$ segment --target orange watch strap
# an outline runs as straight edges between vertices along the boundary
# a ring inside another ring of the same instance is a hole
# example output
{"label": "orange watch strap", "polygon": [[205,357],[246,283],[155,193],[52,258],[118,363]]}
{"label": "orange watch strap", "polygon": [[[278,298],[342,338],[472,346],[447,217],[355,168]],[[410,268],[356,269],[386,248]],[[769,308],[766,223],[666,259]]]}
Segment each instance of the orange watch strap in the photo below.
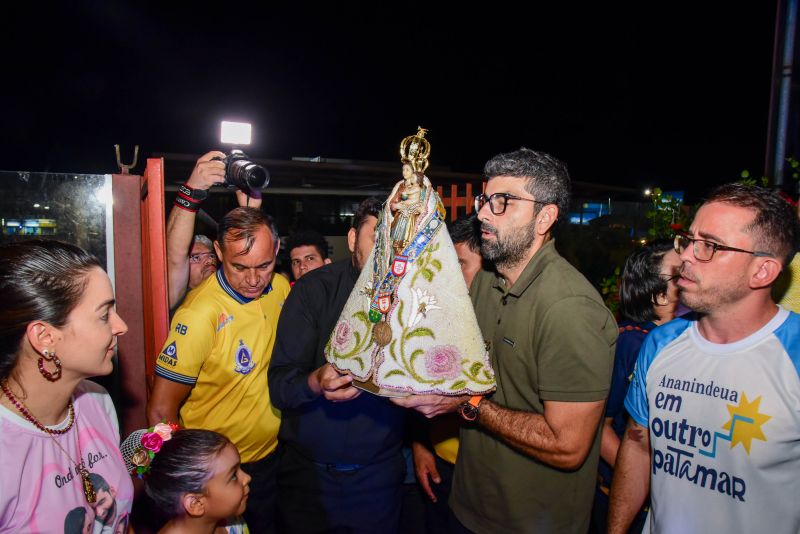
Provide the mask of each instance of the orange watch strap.
{"label": "orange watch strap", "polygon": [[479,406],[484,397],[480,395],[474,395],[467,401],[459,405],[458,413],[467,421],[472,422],[477,419],[479,411]]}

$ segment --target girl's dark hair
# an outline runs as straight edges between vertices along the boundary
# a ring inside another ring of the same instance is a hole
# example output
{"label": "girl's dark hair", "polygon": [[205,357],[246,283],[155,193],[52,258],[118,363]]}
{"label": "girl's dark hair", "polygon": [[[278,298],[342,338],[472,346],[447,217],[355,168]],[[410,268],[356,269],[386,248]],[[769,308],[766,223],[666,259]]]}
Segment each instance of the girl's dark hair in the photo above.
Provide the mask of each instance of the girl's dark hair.
{"label": "girl's dark hair", "polygon": [[53,240],[32,240],[0,246],[0,307],[0,379],[6,379],[16,364],[18,352],[28,324],[34,321],[43,321],[58,327],[64,326],[70,313],[80,301],[87,282],[86,276],[91,269],[101,266],[98,259],[77,246]]}
{"label": "girl's dark hair", "polygon": [[230,441],[223,435],[213,431],[198,429],[183,429],[175,432],[169,440],[165,442],[150,464],[150,471],[145,481],[145,490],[148,495],[169,519],[185,514],[181,501],[182,496],[188,493],[202,493],[206,484],[211,477],[210,463]]}
{"label": "girl's dark hair", "polygon": [[660,273],[662,260],[667,252],[673,249],[673,241],[665,240],[657,240],[634,251],[627,259],[621,276],[620,289],[620,306],[622,315],[633,322],[643,323],[657,319],[654,307],[656,297],[667,291],[667,281],[661,277]]}

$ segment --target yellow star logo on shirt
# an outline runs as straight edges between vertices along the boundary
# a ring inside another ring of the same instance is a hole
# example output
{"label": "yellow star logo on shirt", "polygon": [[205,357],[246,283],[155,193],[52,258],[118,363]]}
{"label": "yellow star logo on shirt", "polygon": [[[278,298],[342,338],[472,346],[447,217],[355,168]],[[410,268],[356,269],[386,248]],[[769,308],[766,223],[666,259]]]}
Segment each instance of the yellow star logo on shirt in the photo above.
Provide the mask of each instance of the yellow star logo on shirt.
{"label": "yellow star logo on shirt", "polygon": [[759,396],[749,403],[744,391],[742,395],[739,405],[728,404],[727,407],[731,418],[722,428],[727,430],[731,430],[731,448],[733,448],[739,443],[741,443],[749,456],[751,443],[753,439],[758,439],[764,441],[768,440],[760,427],[772,417],[765,414],[759,413],[759,407],[762,396]]}

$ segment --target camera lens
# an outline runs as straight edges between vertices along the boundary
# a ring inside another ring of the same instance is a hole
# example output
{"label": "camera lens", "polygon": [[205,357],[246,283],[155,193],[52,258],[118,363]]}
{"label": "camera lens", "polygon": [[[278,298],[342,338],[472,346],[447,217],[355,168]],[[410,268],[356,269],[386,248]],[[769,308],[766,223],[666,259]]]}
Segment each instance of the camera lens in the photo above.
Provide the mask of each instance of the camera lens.
{"label": "camera lens", "polygon": [[238,160],[231,163],[229,170],[229,181],[241,189],[259,189],[268,184],[269,176],[265,168],[250,161],[246,160]]}
{"label": "camera lens", "polygon": [[227,159],[225,182],[246,192],[250,190],[260,189],[268,185],[270,177],[267,169],[250,161],[244,153],[238,150],[233,150]]}
{"label": "camera lens", "polygon": [[261,188],[267,186],[269,181],[269,175],[264,167],[257,165],[252,165],[252,167],[246,171],[248,172],[247,183],[251,189]]}

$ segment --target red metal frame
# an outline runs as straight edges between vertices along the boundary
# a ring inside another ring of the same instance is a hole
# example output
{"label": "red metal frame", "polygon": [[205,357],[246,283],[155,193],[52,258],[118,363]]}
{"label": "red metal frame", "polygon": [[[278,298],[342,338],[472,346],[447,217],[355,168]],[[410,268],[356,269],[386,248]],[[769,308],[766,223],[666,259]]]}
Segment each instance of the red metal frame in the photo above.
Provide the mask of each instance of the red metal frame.
{"label": "red metal frame", "polygon": [[156,357],[168,335],[169,321],[169,312],[167,298],[166,231],[165,218],[164,187],[164,163],[162,158],[149,158],[141,184],[141,203],[142,255],[144,328],[146,373],[148,386],[152,386]]}
{"label": "red metal frame", "polygon": [[143,293],[142,276],[140,193],[141,176],[117,174],[112,176],[114,255],[114,268],[116,307],[119,314],[127,323],[128,333],[119,338],[117,351],[120,394],[117,405],[120,415],[123,437],[136,429],[147,427],[146,418],[147,389],[145,379],[145,348],[143,334],[144,325],[142,297]]}

